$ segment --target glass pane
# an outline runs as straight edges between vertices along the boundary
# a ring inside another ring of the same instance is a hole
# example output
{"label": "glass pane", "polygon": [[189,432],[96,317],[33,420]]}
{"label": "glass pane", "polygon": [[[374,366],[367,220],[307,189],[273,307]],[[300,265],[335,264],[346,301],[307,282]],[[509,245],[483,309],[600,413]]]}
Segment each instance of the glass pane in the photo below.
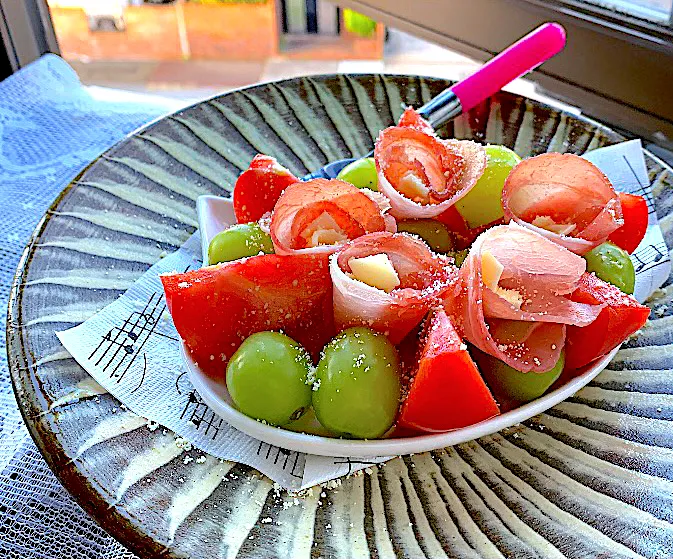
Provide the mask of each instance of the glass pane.
{"label": "glass pane", "polygon": [[62,55],[76,70],[84,83],[137,91],[149,91],[192,101],[228,89],[263,81],[300,75],[335,72],[342,68],[360,64],[382,64],[386,30],[383,25],[363,16],[340,9],[337,2],[325,0],[47,0]]}
{"label": "glass pane", "polygon": [[[451,50],[384,26],[362,15],[340,8],[338,1],[314,0],[48,0],[62,56],[73,66],[85,84],[108,87],[116,95],[122,90],[155,94],[187,102],[194,102],[227,90],[261,82],[307,74],[377,72],[417,74],[459,80],[474,72],[479,63]],[[536,96],[534,84],[520,78],[507,88],[529,96]]]}
{"label": "glass pane", "polygon": [[669,23],[673,9],[673,0],[587,0],[591,3],[614,11],[618,13],[622,13],[659,23]]}

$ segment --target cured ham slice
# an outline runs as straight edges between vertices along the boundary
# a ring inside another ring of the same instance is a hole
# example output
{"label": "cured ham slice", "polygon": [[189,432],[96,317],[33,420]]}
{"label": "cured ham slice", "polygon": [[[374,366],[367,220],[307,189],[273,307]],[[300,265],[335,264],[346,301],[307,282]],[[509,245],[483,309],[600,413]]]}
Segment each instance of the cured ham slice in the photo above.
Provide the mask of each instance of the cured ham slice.
{"label": "cured ham slice", "polygon": [[412,109],[407,109],[400,120],[400,124],[382,131],[377,140],[374,154],[378,177],[379,191],[389,198],[394,218],[431,218],[443,213],[471,189],[483,173],[487,162],[486,152],[482,146],[474,142],[451,139],[443,140],[433,135],[431,126]]}
{"label": "cured ham slice", "polygon": [[326,255],[306,255],[280,256],[271,254],[258,256],[186,272],[161,276],[166,296],[167,305],[177,330],[199,367],[212,378],[224,381],[226,362],[248,336],[258,331],[281,330],[306,347],[314,358],[334,334],[332,306],[332,288]]}
{"label": "cured ham slice", "polygon": [[[334,289],[333,294],[335,325],[338,331],[353,326],[367,326],[387,335],[392,342],[397,344],[419,323],[431,307],[437,303],[451,286],[457,275],[457,270],[446,257],[434,255],[421,240],[406,234],[381,232],[363,236],[349,243],[330,259],[330,272]],[[349,262],[380,254],[386,255],[397,276],[399,284],[388,292],[355,279]]]}
{"label": "cured ham slice", "polygon": [[271,219],[270,231],[276,253],[281,254],[318,253],[328,254],[333,252],[346,242],[366,234],[381,231],[396,231],[395,220],[386,213],[390,207],[385,197],[375,192],[359,188],[340,180],[329,180],[320,178],[291,185],[284,191],[275,206]]}
{"label": "cured ham slice", "polygon": [[477,238],[460,270],[460,283],[455,298],[447,298],[446,303],[458,319],[467,340],[480,349],[522,372],[544,372],[550,370],[557,361],[565,343],[566,325],[585,326],[593,322],[604,306],[600,304],[589,304],[571,300],[570,295],[575,291],[586,268],[585,260],[531,230],[511,224],[492,228]]}
{"label": "cured ham slice", "polygon": [[237,180],[233,194],[234,211],[238,223],[246,223],[258,221],[265,213],[271,212],[282,192],[290,185],[300,181],[289,170],[279,164],[275,158],[266,155],[258,154],[253,159],[248,169],[241,174]]}
{"label": "cured ham slice", "polygon": [[502,201],[505,218],[531,229],[573,252],[581,255],[606,241],[611,234],[623,225],[622,209],[619,196],[606,176],[592,163],[576,155],[568,154],[548,153],[524,160],[513,169],[506,180],[502,195]]}
{"label": "cured ham slice", "polygon": [[406,127],[415,129],[430,135],[434,135],[434,130],[430,123],[425,119],[415,110],[411,107],[407,107],[401,116],[398,123],[398,127]]}

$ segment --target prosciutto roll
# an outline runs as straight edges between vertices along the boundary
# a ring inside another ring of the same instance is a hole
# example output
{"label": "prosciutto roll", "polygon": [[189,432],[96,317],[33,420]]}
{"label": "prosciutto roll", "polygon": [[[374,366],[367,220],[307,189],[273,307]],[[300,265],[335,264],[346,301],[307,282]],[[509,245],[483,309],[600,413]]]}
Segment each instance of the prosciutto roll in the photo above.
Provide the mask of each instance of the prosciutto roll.
{"label": "prosciutto roll", "polygon": [[531,229],[573,252],[581,255],[606,241],[611,234],[623,225],[622,209],[619,196],[606,176],[592,163],[576,155],[568,154],[548,153],[524,160],[513,169],[506,180],[502,195],[502,203],[506,221],[512,221]]}
{"label": "prosciutto roll", "polygon": [[[397,344],[419,323],[431,307],[437,304],[456,279],[458,271],[447,257],[433,254],[421,240],[403,233],[394,234],[381,232],[363,236],[349,243],[330,257],[330,273],[333,284],[333,296],[335,323],[337,331],[353,326],[368,326],[388,336],[392,343]],[[371,282],[371,274],[366,283],[354,275],[355,270],[361,273],[361,263],[375,257],[379,258],[382,254],[385,266],[390,266],[394,271],[387,270],[393,279],[385,289],[371,285],[383,281],[380,276]]]}
{"label": "prosciutto roll", "polygon": [[584,259],[533,231],[514,224],[492,227],[477,238],[460,270],[459,289],[445,301],[461,326],[466,339],[480,349],[522,372],[546,372],[554,366],[565,343],[566,325],[586,326],[596,319],[604,305],[580,303],[571,300],[570,296],[577,287],[586,267]]}
{"label": "prosciutto roll", "polygon": [[399,125],[382,130],[377,140],[374,155],[377,168],[379,191],[390,200],[391,214],[396,218],[430,218],[440,215],[468,192],[483,173],[487,162],[486,152],[482,146],[474,142],[454,139],[443,140],[434,135],[428,122],[409,107],[402,116]]}
{"label": "prosciutto roll", "polygon": [[341,180],[329,180],[320,178],[293,184],[287,187],[276,203],[271,217],[270,232],[276,253],[283,255],[311,252],[331,254],[346,242],[366,234],[381,231],[396,231],[396,221],[386,212],[391,208],[385,197],[376,192],[358,188]]}

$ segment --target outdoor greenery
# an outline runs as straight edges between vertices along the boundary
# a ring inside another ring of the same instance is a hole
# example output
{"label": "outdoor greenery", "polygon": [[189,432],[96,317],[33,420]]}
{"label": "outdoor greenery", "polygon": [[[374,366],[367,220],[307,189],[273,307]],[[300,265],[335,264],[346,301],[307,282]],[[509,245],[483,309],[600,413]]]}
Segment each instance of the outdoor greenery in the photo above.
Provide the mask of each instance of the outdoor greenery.
{"label": "outdoor greenery", "polygon": [[376,26],[376,22],[370,18],[360,13],[349,9],[344,9],[344,22],[346,29],[350,32],[366,38],[371,36],[375,32]]}

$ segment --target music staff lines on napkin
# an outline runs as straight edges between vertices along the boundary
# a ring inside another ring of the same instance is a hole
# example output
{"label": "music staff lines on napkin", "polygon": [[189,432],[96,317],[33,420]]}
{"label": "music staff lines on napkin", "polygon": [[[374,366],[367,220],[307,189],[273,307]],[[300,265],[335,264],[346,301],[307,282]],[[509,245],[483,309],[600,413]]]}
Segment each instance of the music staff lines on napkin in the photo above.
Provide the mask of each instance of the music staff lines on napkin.
{"label": "music staff lines on napkin", "polygon": [[[283,456],[284,458],[281,468],[286,471],[289,464],[291,467],[289,473],[294,477],[301,479],[302,477],[302,472],[296,471],[300,457],[299,453],[285,449],[260,441],[256,453],[258,457],[273,461],[274,465],[279,464],[279,461]],[[293,458],[292,462],[289,461]]]}
{"label": "music staff lines on napkin", "polygon": [[635,274],[638,274],[660,265],[663,265],[670,261],[667,248],[664,243],[651,244],[637,248],[639,249],[630,256],[634,261]]}
{"label": "music staff lines on napkin", "polygon": [[626,155],[622,155],[622,159],[632,175],[636,182],[628,188],[618,189],[629,193],[639,195],[645,198],[648,208],[648,214],[656,214],[656,209],[650,187],[649,181],[643,182]]}
{"label": "music staff lines on napkin", "polygon": [[213,440],[218,436],[224,423],[223,419],[218,416],[209,408],[207,404],[203,402],[196,391],[192,390],[187,397],[187,401],[180,417],[181,419],[185,418],[195,426],[197,430],[203,430],[203,436],[210,434]]}
{"label": "music staff lines on napkin", "polygon": [[[103,371],[110,371],[110,378],[116,378],[117,383],[121,382],[148,340],[150,336],[154,334],[165,337],[174,341],[179,341],[175,337],[156,331],[162,313],[167,309],[161,294],[154,292],[145,305],[142,311],[134,311],[127,316],[120,327],[115,326],[103,335],[101,340],[88,357],[89,362],[94,360],[95,365],[102,366]],[[146,360],[144,367],[146,371]]]}

